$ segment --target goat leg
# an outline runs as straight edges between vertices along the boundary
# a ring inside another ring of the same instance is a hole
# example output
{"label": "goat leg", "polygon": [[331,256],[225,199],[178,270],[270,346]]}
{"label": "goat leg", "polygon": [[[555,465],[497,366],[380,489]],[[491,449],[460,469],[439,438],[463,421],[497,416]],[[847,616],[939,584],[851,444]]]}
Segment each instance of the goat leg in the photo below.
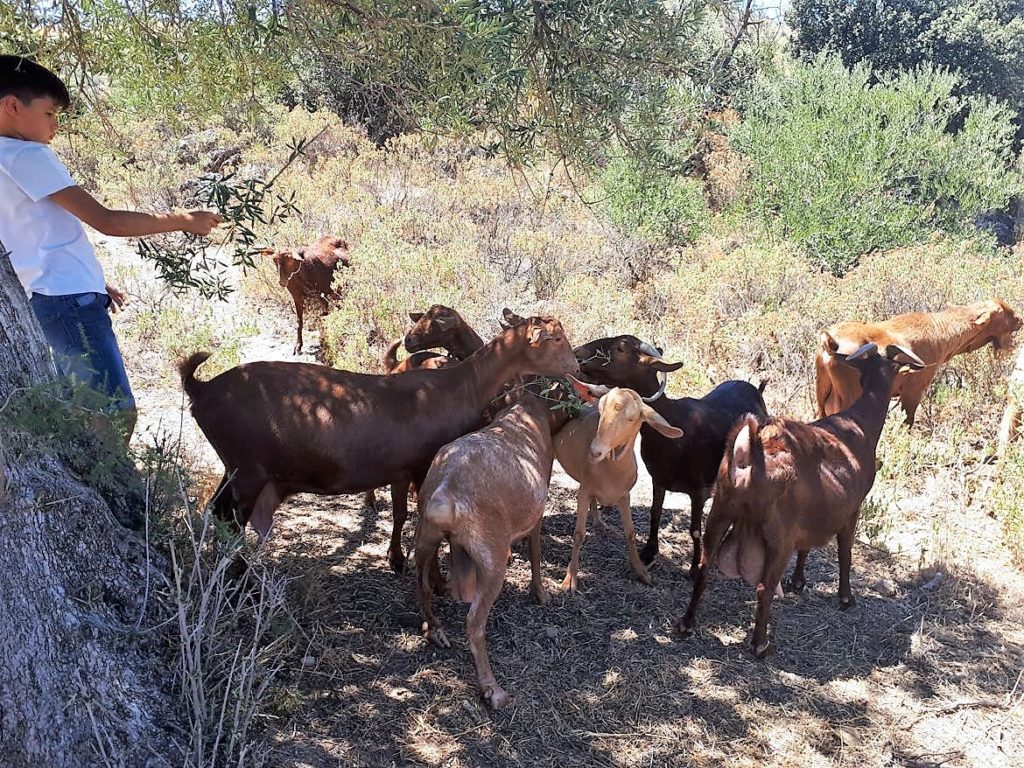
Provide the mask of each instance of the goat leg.
{"label": "goat leg", "polygon": [[402,547],[402,531],[408,515],[408,493],[410,482],[405,479],[392,484],[390,489],[392,501],[393,529],[388,551],[389,563],[395,573],[402,573],[404,569],[405,557]]}
{"label": "goat leg", "polygon": [[852,548],[857,519],[856,515],[848,525],[843,528],[837,535],[837,543],[839,563],[839,597],[840,609],[845,611],[852,608],[855,604],[850,585],[850,575],[852,560]]}
{"label": "goat leg", "polygon": [[621,519],[626,542],[627,554],[631,567],[637,579],[648,585],[652,584],[651,577],[647,568],[641,560],[637,552],[635,528],[633,524],[629,494],[628,493],[616,503]]}
{"label": "goat leg", "polygon": [[550,594],[544,586],[541,574],[541,526],[542,520],[538,519],[537,525],[529,534],[529,543],[531,566],[531,585],[536,602],[541,605],[547,605],[550,601]]}
{"label": "goat leg", "polygon": [[602,511],[596,500],[593,500],[590,507],[589,516],[600,530],[603,535],[607,535],[610,530],[608,525],[603,516]]}
{"label": "goat leg", "polygon": [[652,502],[650,512],[650,531],[648,540],[640,553],[640,559],[649,566],[656,558],[659,552],[658,532],[666,493],[666,489],[652,481]]}
{"label": "goat leg", "polygon": [[802,550],[797,552],[797,558],[793,573],[786,583],[787,590],[796,593],[801,593],[805,587],[806,583],[804,572],[805,564],[809,550]]}
{"label": "goat leg", "polygon": [[499,709],[506,705],[509,698],[507,694],[497,683],[490,666],[486,646],[485,632],[487,619],[492,606],[503,585],[506,571],[507,550],[491,552],[489,560],[493,565],[491,571],[482,573],[476,594],[468,613],[466,621],[466,630],[468,642],[476,666],[479,690],[493,710]]}
{"label": "goat leg", "polygon": [[581,546],[585,536],[588,513],[592,500],[581,489],[578,493],[577,500],[577,507],[576,524],[573,536],[573,542],[571,558],[567,571],[561,586],[563,591],[567,590],[573,592],[577,592],[577,576]]}
{"label": "goat leg", "polygon": [[762,580],[756,585],[757,605],[752,641],[753,652],[757,658],[763,658],[772,653],[773,649],[767,635],[775,589],[783,574],[789,558],[789,553],[779,549],[770,536],[764,536],[765,556],[765,563]]}
{"label": "goat leg", "polygon": [[297,317],[297,339],[296,344],[293,350],[293,355],[300,355],[303,345],[303,322],[304,298],[300,290],[292,290],[292,293],[295,305]]}
{"label": "goat leg", "polygon": [[710,545],[702,548],[702,554],[689,605],[684,617],[676,622],[676,630],[681,636],[686,637],[692,635],[696,622],[696,613],[706,587],[710,570],[717,558],[722,544],[733,521],[727,515],[723,506],[716,504],[712,508],[708,518],[705,539]]}
{"label": "goat leg", "polygon": [[450,648],[450,642],[443,629],[442,625],[433,612],[432,607],[434,588],[434,570],[438,568],[438,550],[442,536],[436,529],[423,526],[418,532],[415,553],[415,560],[417,568],[418,593],[421,613],[423,619],[422,630],[429,642],[440,647]]}
{"label": "goat leg", "polygon": [[693,549],[689,576],[692,581],[696,576],[701,559],[702,539],[701,529],[704,505],[708,495],[702,489],[691,495],[690,535]]}
{"label": "goat leg", "polygon": [[236,514],[234,496],[230,483],[229,474],[225,472],[210,501],[214,515],[229,526],[233,533],[238,534],[242,529]]}
{"label": "goat leg", "polygon": [[366,491],[364,497],[364,507],[368,509],[375,509],[376,499],[375,489],[371,489]]}

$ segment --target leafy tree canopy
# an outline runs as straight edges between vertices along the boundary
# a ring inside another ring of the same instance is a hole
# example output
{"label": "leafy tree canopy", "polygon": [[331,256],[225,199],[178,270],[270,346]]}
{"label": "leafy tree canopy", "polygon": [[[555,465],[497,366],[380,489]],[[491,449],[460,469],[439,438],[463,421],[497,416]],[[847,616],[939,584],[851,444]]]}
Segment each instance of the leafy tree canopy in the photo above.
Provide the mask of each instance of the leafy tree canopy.
{"label": "leafy tree canopy", "polygon": [[361,120],[379,141],[411,128],[448,133],[482,131],[493,148],[519,163],[540,152],[585,166],[599,157],[611,141],[642,149],[659,135],[669,84],[698,70],[697,42],[708,0],[449,0],[194,0],[15,0],[0,9],[0,46],[29,54],[57,68],[75,85],[85,104],[108,101],[118,109],[190,126],[214,114],[249,120],[272,98],[322,104]]}
{"label": "leafy tree canopy", "polygon": [[959,76],[959,93],[988,95],[1007,102],[1020,116],[1024,116],[1024,6],[1024,0],[794,0],[788,19],[795,31],[793,45],[797,55],[806,58],[826,49],[834,50],[848,67],[863,61],[876,70],[910,71],[924,64],[947,69]]}

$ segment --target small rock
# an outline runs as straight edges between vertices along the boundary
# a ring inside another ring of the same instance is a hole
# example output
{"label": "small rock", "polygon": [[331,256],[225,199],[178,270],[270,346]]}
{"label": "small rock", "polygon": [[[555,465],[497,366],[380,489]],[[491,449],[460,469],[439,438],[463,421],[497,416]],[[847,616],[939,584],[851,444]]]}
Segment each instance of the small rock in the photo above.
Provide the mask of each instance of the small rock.
{"label": "small rock", "polygon": [[944,578],[944,574],[937,572],[928,581],[922,584],[921,589],[925,591],[933,591],[940,586]]}
{"label": "small rock", "polygon": [[897,591],[897,586],[895,582],[888,578],[882,578],[875,583],[874,588],[876,592],[885,597],[892,597],[896,595]]}
{"label": "small rock", "polygon": [[550,625],[546,625],[544,629],[544,633],[547,638],[553,640],[557,638],[560,631],[558,627]]}
{"label": "small rock", "polygon": [[314,666],[316,662],[316,658],[313,656],[306,656],[302,658],[301,663],[303,667],[310,667]]}
{"label": "small rock", "polygon": [[861,739],[854,729],[849,727],[840,725],[836,729],[839,736],[844,746],[853,747],[859,746],[863,743]]}

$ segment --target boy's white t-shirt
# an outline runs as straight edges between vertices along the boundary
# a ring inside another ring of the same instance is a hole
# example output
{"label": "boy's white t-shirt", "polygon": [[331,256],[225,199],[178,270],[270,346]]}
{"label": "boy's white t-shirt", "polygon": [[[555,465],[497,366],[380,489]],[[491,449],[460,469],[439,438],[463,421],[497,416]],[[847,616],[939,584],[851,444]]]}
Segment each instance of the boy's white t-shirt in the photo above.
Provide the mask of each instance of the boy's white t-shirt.
{"label": "boy's white t-shirt", "polygon": [[0,136],[0,242],[10,254],[11,263],[26,292],[54,296],[90,292],[105,293],[105,280],[101,266],[78,218],[48,199],[49,195],[76,184],[65,167],[48,145]]}

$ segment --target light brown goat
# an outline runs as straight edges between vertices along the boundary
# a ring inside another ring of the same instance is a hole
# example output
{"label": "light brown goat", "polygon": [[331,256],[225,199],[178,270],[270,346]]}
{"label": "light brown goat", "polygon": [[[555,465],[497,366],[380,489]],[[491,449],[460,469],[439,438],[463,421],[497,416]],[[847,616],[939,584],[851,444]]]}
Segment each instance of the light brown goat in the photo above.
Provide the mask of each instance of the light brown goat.
{"label": "light brown goat", "polygon": [[636,578],[647,584],[652,583],[648,571],[638,554],[630,501],[630,493],[637,480],[638,470],[634,447],[639,431],[645,423],[668,438],[680,438],[684,431],[671,425],[642,400],[639,394],[630,389],[608,387],[577,382],[599,400],[597,407],[588,408],[580,417],[569,422],[555,437],[555,453],[564,470],[580,484],[577,496],[577,515],[571,559],[561,588],[576,592],[580,551],[589,514],[595,512],[598,504],[616,506],[622,522],[629,562]]}
{"label": "light brown goat", "polygon": [[[414,371],[398,376],[361,374],[303,363],[257,362],[235,367],[204,383],[192,374],[208,355],[196,353],[179,365],[184,387],[192,402],[192,414],[226,468],[214,511],[242,528],[251,519],[262,541],[270,531],[274,512],[287,497],[300,492],[324,494],[355,493],[409,479],[420,485],[438,448],[483,424],[482,412],[510,381],[527,374],[562,375],[579,369],[558,319],[537,317],[523,319],[506,309],[505,316],[511,326],[465,361],[434,371]],[[407,513],[405,494],[396,499],[389,558],[395,571],[402,568],[401,532]]]}
{"label": "light brown goat", "polygon": [[990,342],[995,352],[1007,351],[1013,345],[1013,334],[1022,327],[1022,321],[1006,303],[997,298],[966,305],[952,305],[941,311],[932,313],[907,313],[878,323],[840,322],[821,334],[821,348],[816,356],[816,390],[818,418],[840,412],[853,404],[861,394],[856,372],[837,359],[837,353],[848,354],[870,342],[883,349],[889,345],[900,345],[914,350],[927,366],[924,370],[901,373],[894,379],[891,396],[899,400],[906,414],[906,423],[912,426],[920,402],[939,369],[954,356],[976,350]]}
{"label": "light brown goat", "polygon": [[477,672],[479,690],[494,710],[506,705],[508,696],[495,680],[487,655],[485,632],[488,615],[503,585],[512,543],[529,535],[533,595],[538,603],[546,604],[550,597],[543,585],[540,572],[542,515],[547,497],[553,461],[552,436],[568,418],[564,410],[552,410],[552,401],[528,391],[514,404],[499,413],[488,427],[455,440],[439,450],[421,487],[419,506],[420,515],[416,544],[417,582],[424,632],[432,643],[448,648],[451,644],[432,608],[433,592],[439,588],[438,548],[443,540],[449,540],[451,555],[450,582],[453,596],[471,604],[466,621],[466,634]]}
{"label": "light brown goat", "polygon": [[893,379],[904,366],[920,371],[925,365],[912,351],[892,344],[880,352],[874,344],[869,344],[840,359],[860,374],[861,396],[850,408],[809,424],[776,417],[763,422],[751,415],[744,416],[731,431],[718,475],[714,502],[707,521],[704,549],[688,610],[677,626],[684,635],[691,633],[711,566],[716,563],[725,576],[742,577],[757,590],[757,611],[751,645],[759,658],[770,652],[767,630],[773,594],[781,594],[780,580],[793,551],[799,553],[790,586],[796,592],[805,586],[804,567],[809,549],[825,546],[834,535],[838,542],[840,607],[845,610],[854,604],[850,583],[852,548],[861,505],[873,485],[876,472],[875,450],[885,421]]}
{"label": "light brown goat", "polygon": [[343,239],[335,236],[326,236],[320,238],[315,244],[294,249],[275,250],[271,248],[264,249],[263,255],[271,255],[278,272],[280,285],[286,289],[293,298],[297,316],[297,340],[293,351],[296,355],[301,353],[303,342],[303,311],[308,302],[317,304],[322,315],[327,313],[330,301],[337,301],[340,297],[333,287],[334,274],[339,264],[346,267],[351,266],[348,254],[351,246]]}

